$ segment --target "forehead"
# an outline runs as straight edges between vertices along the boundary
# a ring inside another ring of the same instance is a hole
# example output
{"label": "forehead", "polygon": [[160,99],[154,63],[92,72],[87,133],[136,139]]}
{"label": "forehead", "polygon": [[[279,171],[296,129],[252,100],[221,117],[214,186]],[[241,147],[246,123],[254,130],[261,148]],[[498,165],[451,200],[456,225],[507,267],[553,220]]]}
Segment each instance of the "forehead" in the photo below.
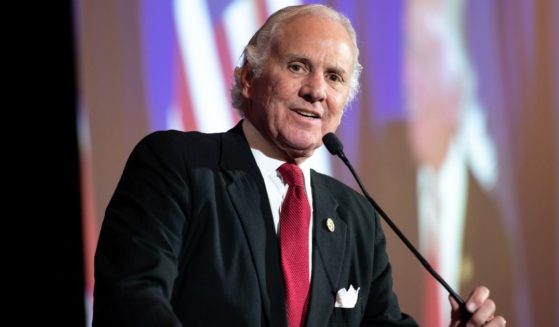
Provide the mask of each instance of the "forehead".
{"label": "forehead", "polygon": [[278,27],[272,42],[272,50],[278,54],[302,54],[310,56],[325,56],[330,60],[336,61],[336,65],[353,65],[354,55],[355,51],[351,37],[345,27],[339,21],[329,17],[309,14],[295,17],[289,20]]}

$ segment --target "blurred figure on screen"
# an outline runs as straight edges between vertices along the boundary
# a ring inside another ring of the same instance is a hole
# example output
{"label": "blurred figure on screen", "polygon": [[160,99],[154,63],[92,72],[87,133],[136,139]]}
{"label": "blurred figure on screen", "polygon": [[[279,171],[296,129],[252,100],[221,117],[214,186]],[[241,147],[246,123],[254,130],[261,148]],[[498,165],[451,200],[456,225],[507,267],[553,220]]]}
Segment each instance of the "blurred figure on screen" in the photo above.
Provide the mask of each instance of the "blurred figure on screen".
{"label": "blurred figure on screen", "polygon": [[[485,113],[476,98],[476,77],[467,52],[464,31],[465,2],[461,0],[420,0],[407,2],[406,22],[405,83],[407,94],[408,137],[412,152],[417,164],[416,181],[417,192],[419,245],[421,250],[439,273],[458,291],[470,286],[472,282],[483,282],[494,288],[504,283],[510,290],[509,276],[502,276],[499,272],[510,268],[506,239],[500,226],[499,217],[488,196],[495,185],[498,177],[498,166],[495,146],[488,131]],[[449,318],[446,308],[446,291],[425,273],[422,302],[425,324],[431,326],[445,326]],[[489,204],[476,212],[467,205],[474,201],[484,201]],[[490,262],[479,259],[489,254],[485,248],[479,245],[489,241],[492,247]],[[498,297],[500,303],[508,310],[511,299],[502,294]],[[503,270],[485,271],[496,262]],[[468,230],[472,235],[465,236]]]}

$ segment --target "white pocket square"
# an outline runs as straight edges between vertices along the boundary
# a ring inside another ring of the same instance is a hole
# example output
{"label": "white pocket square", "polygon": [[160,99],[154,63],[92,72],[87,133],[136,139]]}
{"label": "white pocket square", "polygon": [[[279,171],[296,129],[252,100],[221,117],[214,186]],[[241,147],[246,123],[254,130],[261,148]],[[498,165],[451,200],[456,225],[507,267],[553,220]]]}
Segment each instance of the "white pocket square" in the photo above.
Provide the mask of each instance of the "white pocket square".
{"label": "white pocket square", "polygon": [[349,288],[349,289],[342,288],[337,292],[335,306],[337,308],[354,308],[358,298],[358,293],[360,289],[360,287],[356,289],[355,290],[351,284]]}

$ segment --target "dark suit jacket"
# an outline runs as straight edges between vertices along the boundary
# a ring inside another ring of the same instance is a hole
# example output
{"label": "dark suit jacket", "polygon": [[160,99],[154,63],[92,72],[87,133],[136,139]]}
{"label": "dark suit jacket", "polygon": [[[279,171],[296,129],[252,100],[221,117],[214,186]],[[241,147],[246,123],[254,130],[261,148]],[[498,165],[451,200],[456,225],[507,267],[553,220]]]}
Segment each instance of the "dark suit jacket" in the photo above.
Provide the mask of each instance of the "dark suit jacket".
{"label": "dark suit jacket", "polygon": [[[173,131],[153,133],[140,142],[131,154],[119,183],[106,211],[95,258],[94,326],[286,326],[284,292],[277,237],[264,182],[239,124],[229,132],[217,134],[188,133]],[[313,253],[310,302],[306,322],[307,326],[343,325],[407,326],[416,324],[411,317],[401,313],[392,286],[391,269],[385,249],[385,238],[377,215],[365,198],[333,178],[311,171],[314,210]],[[360,288],[358,301],[354,309],[334,308],[336,292],[351,285]],[[335,232],[330,232],[324,225],[328,217],[335,222]]]}

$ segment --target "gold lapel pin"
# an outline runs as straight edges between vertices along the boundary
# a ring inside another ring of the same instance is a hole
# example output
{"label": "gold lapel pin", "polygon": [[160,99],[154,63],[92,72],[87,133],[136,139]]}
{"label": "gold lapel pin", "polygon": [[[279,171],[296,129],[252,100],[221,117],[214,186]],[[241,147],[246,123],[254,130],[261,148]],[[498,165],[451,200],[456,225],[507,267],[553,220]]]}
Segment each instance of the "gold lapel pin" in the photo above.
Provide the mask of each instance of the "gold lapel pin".
{"label": "gold lapel pin", "polygon": [[327,218],[326,223],[326,225],[328,229],[330,232],[334,232],[335,230],[335,226],[334,222],[332,218]]}

